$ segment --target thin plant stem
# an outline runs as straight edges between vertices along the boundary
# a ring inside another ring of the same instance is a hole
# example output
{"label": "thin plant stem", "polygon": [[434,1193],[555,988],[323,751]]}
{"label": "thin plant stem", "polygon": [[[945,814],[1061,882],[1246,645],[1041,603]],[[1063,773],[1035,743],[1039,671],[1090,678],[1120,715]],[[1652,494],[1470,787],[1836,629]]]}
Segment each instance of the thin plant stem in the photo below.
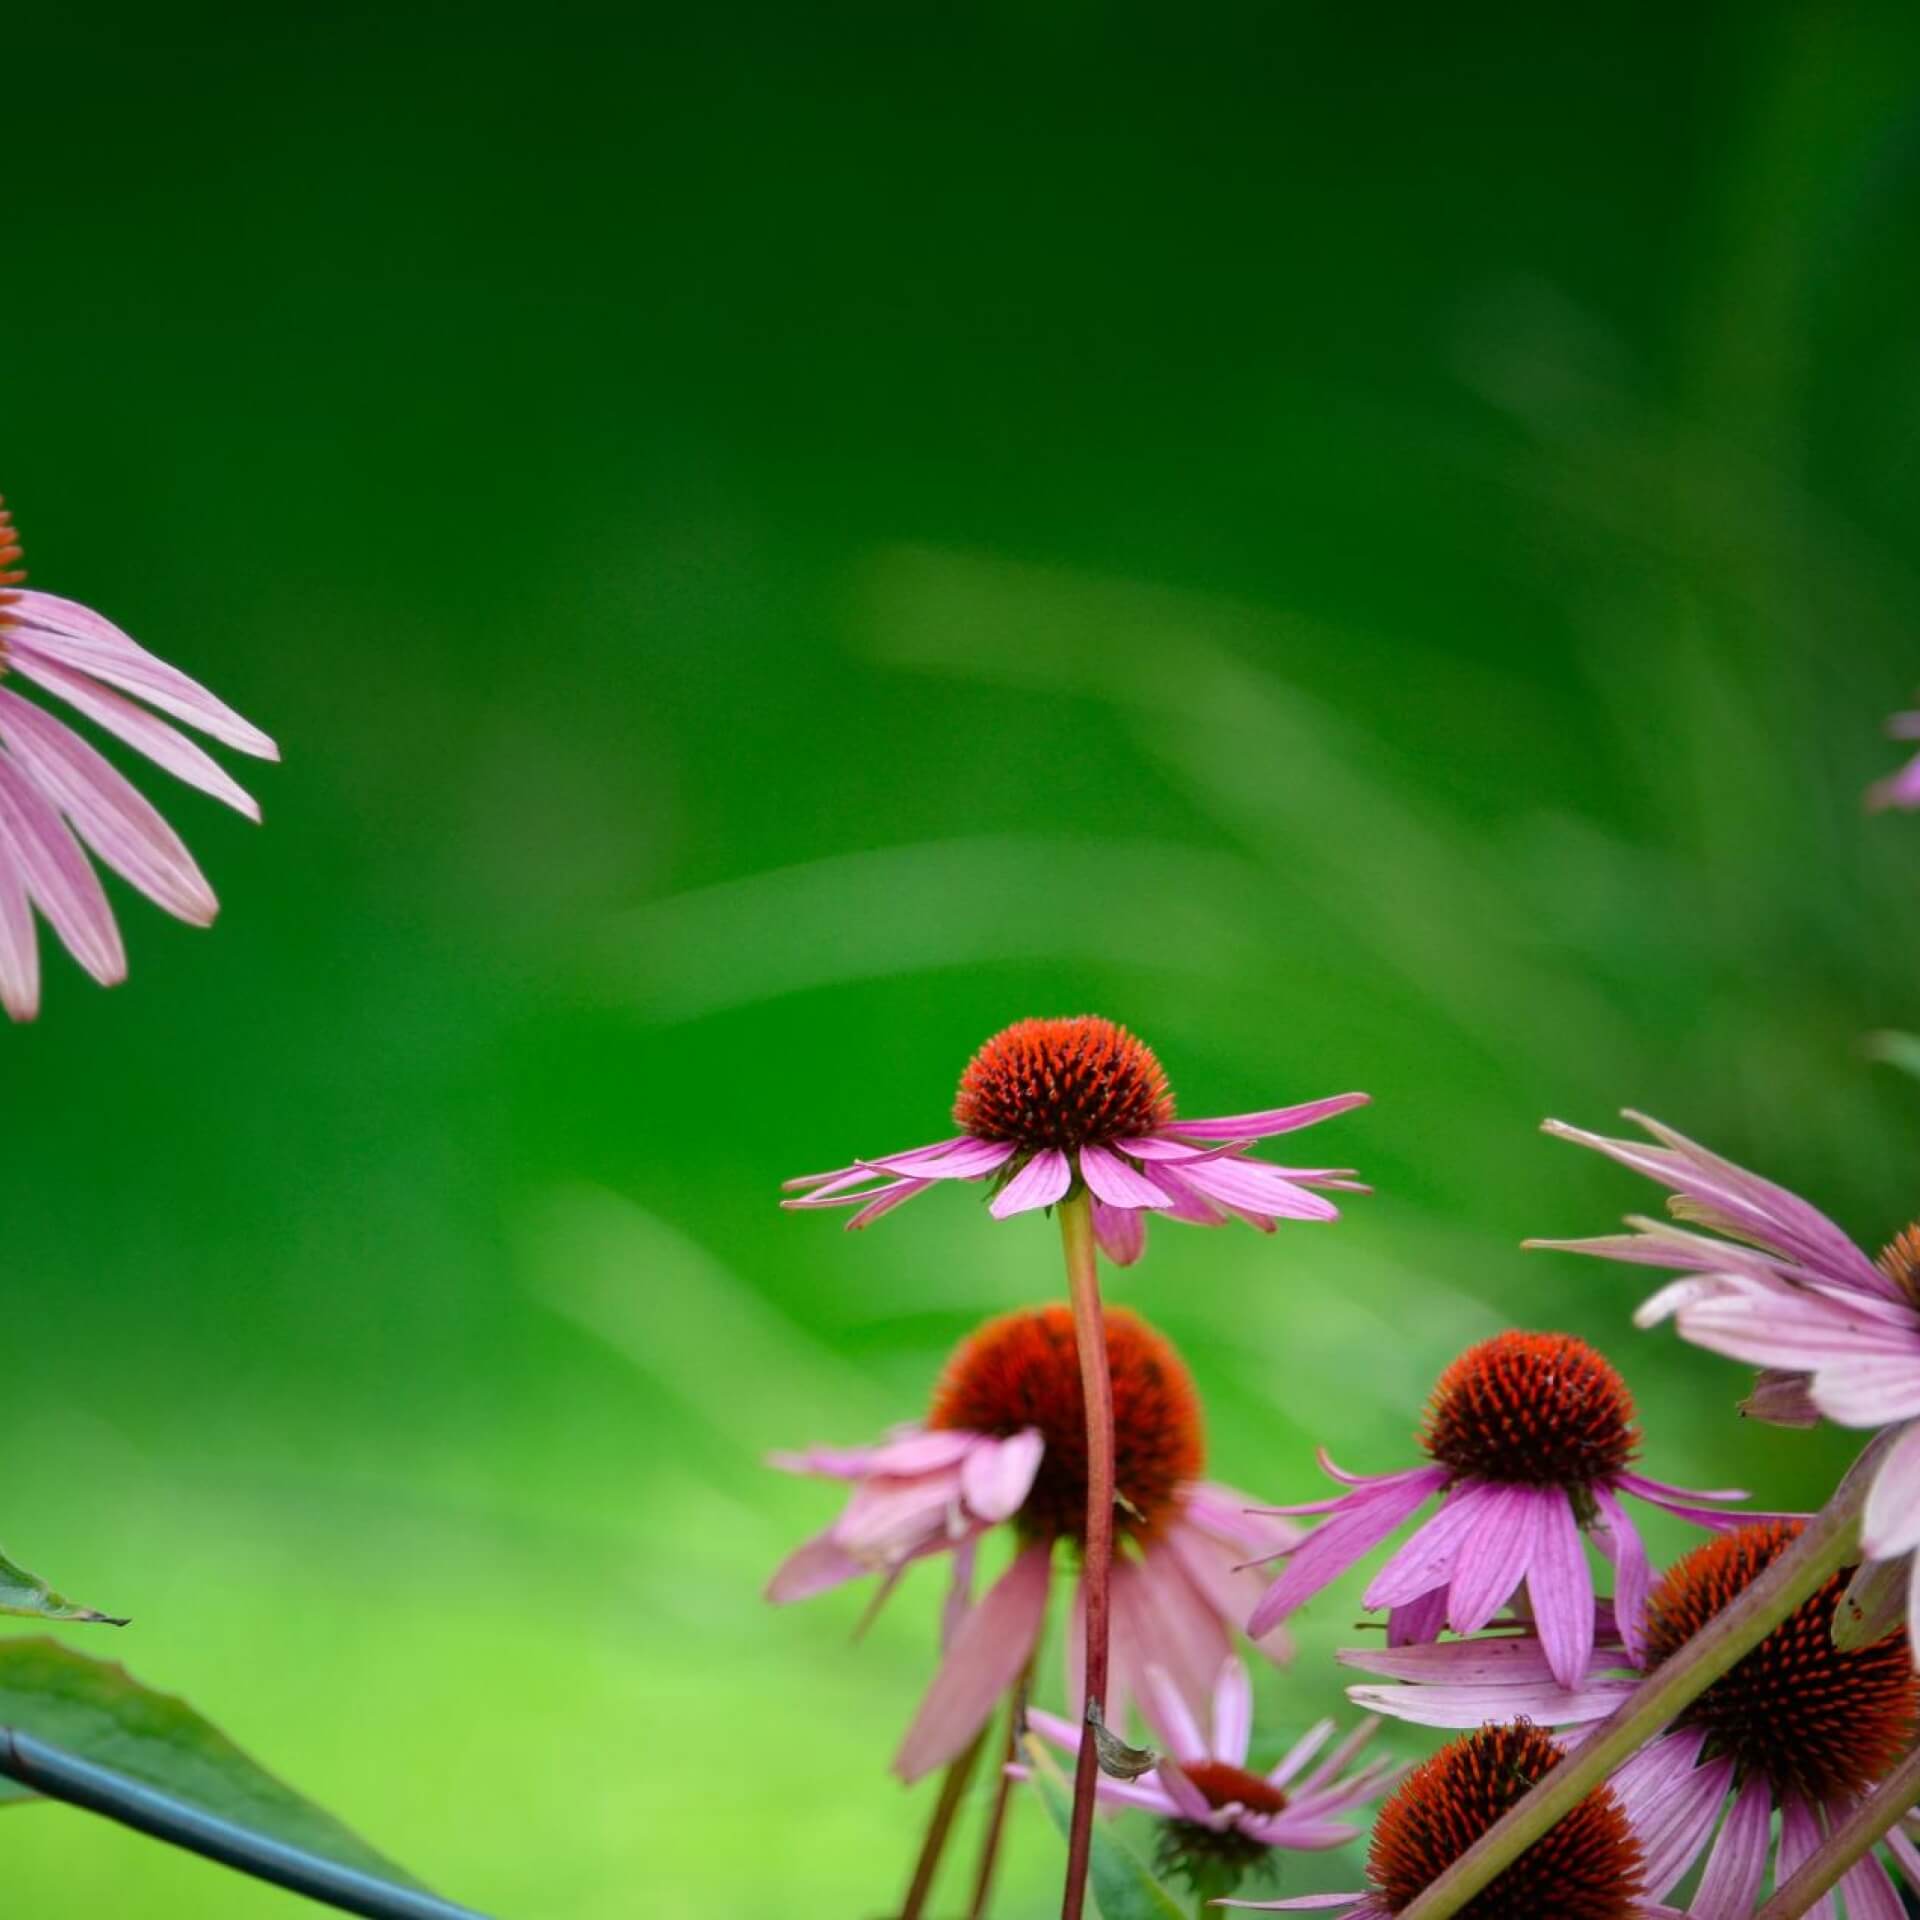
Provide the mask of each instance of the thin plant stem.
{"label": "thin plant stem", "polygon": [[1717,1679],[1721,1677],[1857,1554],[1860,1510],[1889,1436],[1870,1441],[1823,1510],[1807,1523],[1799,1538],[1740,1595],[1629,1694],[1619,1709],[1405,1908],[1398,1920],[1449,1920]]}
{"label": "thin plant stem", "polygon": [[1095,1730],[1103,1727],[1108,1676],[1115,1481],[1113,1402],[1089,1195],[1082,1188],[1060,1203],[1058,1211],[1086,1410],[1088,1487],[1082,1575],[1085,1621],[1085,1674],[1084,1727],[1075,1775],[1062,1920],[1081,1920],[1089,1865],[1099,1758]]}
{"label": "thin plant stem", "polygon": [[1920,1749],[1914,1751],[1824,1839],[1818,1848],[1760,1909],[1755,1920],[1797,1920],[1839,1881],[1920,1799]]}
{"label": "thin plant stem", "polygon": [[1018,1757],[1018,1743],[1033,1668],[1034,1658],[1030,1656],[1008,1701],[1006,1738],[992,1807],[982,1841],[967,1920],[986,1920],[999,1851],[1006,1824],[1013,1781],[1007,1769]]}
{"label": "thin plant stem", "polygon": [[481,1920],[481,1916],[413,1887],[397,1884],[249,1830],[16,1729],[0,1728],[0,1773],[44,1796],[103,1816],[139,1832],[335,1908],[373,1920]]}
{"label": "thin plant stem", "polygon": [[984,1725],[966,1749],[948,1766],[900,1913],[900,1920],[920,1920],[930,1896],[959,1805],[963,1799],[986,1740],[987,1729]]}

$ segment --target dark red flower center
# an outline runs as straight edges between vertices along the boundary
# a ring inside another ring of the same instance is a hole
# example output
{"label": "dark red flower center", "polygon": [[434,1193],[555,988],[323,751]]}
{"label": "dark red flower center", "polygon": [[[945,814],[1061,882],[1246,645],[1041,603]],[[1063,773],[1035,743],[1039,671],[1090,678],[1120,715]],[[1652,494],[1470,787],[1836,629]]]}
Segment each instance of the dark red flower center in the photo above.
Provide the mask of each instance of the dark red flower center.
{"label": "dark red flower center", "polygon": [[1920,1223],[1905,1227],[1880,1253],[1876,1262],[1881,1271],[1894,1281],[1910,1304],[1920,1306]]}
{"label": "dark red flower center", "polygon": [[[1906,1752],[1920,1707],[1920,1687],[1902,1630],[1866,1648],[1843,1652],[1831,1642],[1832,1619],[1852,1573],[1850,1569],[1835,1576],[1687,1709],[1681,1723],[1709,1730],[1708,1754],[1731,1756],[1744,1774],[1761,1774],[1778,1794],[1797,1793],[1819,1804],[1835,1805],[1869,1788]],[[1799,1535],[1799,1523],[1771,1522],[1746,1526],[1707,1542],[1673,1565],[1651,1595],[1648,1610],[1648,1662],[1657,1668],[1740,1593]]]}
{"label": "dark red flower center", "polygon": [[1097,1015],[1057,1019],[1026,1019],[1006,1029],[982,1045],[963,1073],[954,1109],[955,1122],[967,1133],[986,1140],[1011,1142],[1029,1150],[1071,1148],[1149,1134],[1174,1118],[1174,1104],[1163,1070],[1150,1048],[1122,1027]]}
{"label": "dark red flower center", "polygon": [[23,556],[23,550],[4,500],[0,498],[0,633],[15,621],[11,609],[19,598],[18,587],[27,577],[25,569],[18,564]]}
{"label": "dark red flower center", "polygon": [[1618,1373],[1592,1347],[1568,1335],[1508,1331],[1472,1347],[1449,1366],[1435,1388],[1420,1441],[1434,1459],[1456,1474],[1500,1482],[1585,1488],[1622,1470],[1633,1458],[1637,1442],[1632,1399]]}
{"label": "dark red flower center", "polygon": [[[1399,1913],[1563,1757],[1547,1733],[1524,1721],[1512,1725],[1487,1727],[1453,1742],[1416,1768],[1380,1809],[1369,1858],[1369,1875],[1390,1912]],[[1462,1920],[1622,1920],[1638,1911],[1645,1894],[1642,1848],[1612,1788],[1600,1787],[1460,1910]]]}
{"label": "dark red flower center", "polygon": [[[1033,1427],[1045,1440],[1042,1462],[1016,1524],[1029,1538],[1084,1540],[1087,1487],[1085,1405],[1070,1309],[1058,1304],[1010,1313],[988,1322],[954,1352],[936,1390],[928,1425],[1005,1436]],[[1204,1466],[1204,1438],[1198,1395],[1184,1362],[1166,1339],[1125,1308],[1108,1308],[1105,1321],[1115,1412],[1117,1529],[1136,1539],[1150,1538],[1173,1508],[1181,1485],[1196,1478]]]}
{"label": "dark red flower center", "polygon": [[1288,1803],[1286,1793],[1257,1774],[1221,1761],[1209,1760],[1185,1766],[1182,1770],[1215,1810],[1237,1803],[1253,1813],[1270,1816],[1284,1811]]}

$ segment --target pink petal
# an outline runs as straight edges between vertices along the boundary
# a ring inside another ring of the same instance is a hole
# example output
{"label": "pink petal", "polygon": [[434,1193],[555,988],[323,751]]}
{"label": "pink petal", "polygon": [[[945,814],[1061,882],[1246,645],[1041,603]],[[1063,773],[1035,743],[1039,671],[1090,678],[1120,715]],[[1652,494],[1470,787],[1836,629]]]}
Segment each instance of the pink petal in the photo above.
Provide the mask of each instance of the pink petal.
{"label": "pink petal", "polygon": [[1098,1145],[1085,1145],[1079,1151],[1080,1171],[1088,1188],[1096,1199],[1113,1208],[1129,1209],[1166,1207],[1168,1196],[1160,1187],[1117,1155]]}
{"label": "pink petal", "polygon": [[895,1758],[894,1772],[909,1783],[951,1760],[963,1751],[1019,1676],[1040,1634],[1049,1588],[1051,1547],[1043,1544],[1024,1550],[971,1612],[955,1636]]}
{"label": "pink petal", "polygon": [[[1780,1806],[1780,1829],[1776,1862],[1776,1885],[1784,1885],[1798,1869],[1818,1848],[1822,1835],[1815,1813],[1798,1795],[1788,1795]],[[1831,1891],[1804,1910],[1805,1920],[1835,1920],[1835,1904]]]}
{"label": "pink petal", "polygon": [[872,1566],[851,1556],[834,1541],[831,1528],[798,1547],[773,1574],[765,1590],[765,1599],[775,1604],[787,1604],[813,1596],[873,1572]]}
{"label": "pink petal", "polygon": [[1461,1481],[1452,1488],[1444,1505],[1407,1540],[1378,1572],[1364,1594],[1363,1605],[1372,1610],[1406,1603],[1437,1586],[1450,1585],[1464,1543],[1476,1528],[1486,1506],[1497,1497],[1499,1490],[1481,1481]]}
{"label": "pink petal", "polygon": [[1017,1148],[1011,1143],[962,1139],[959,1143],[947,1142],[938,1146],[861,1162],[863,1167],[924,1179],[975,1179],[995,1171],[1013,1156]]}
{"label": "pink petal", "polygon": [[1259,1140],[1302,1128],[1369,1103],[1370,1094],[1351,1093],[1297,1105],[1232,1116],[1173,1122],[1158,1129],[1160,1136],[1181,1140]]}
{"label": "pink petal", "polygon": [[1251,1617],[1246,1631],[1257,1640],[1361,1558],[1422,1505],[1446,1481],[1447,1469],[1437,1466],[1428,1472],[1352,1497],[1349,1504],[1326,1521],[1294,1551],[1284,1572],[1271,1586]]}
{"label": "pink petal", "polygon": [[[1462,1546],[1454,1568],[1448,1600],[1448,1625],[1459,1634],[1478,1633],[1516,1592],[1529,1566],[1536,1532],[1535,1509],[1539,1499],[1533,1487],[1504,1487],[1495,1489],[1482,1508],[1481,1516]],[[1546,1490],[1544,1497],[1550,1500],[1564,1497],[1555,1489]]]}
{"label": "pink petal", "polygon": [[15,694],[0,688],[0,738],[37,786],[67,817],[100,858],[158,905],[190,924],[208,925],[217,913],[216,897],[182,842],[147,800],[105,758],[61,722]]}
{"label": "pink petal", "polygon": [[1615,1569],[1615,1616],[1626,1648],[1637,1661],[1644,1653],[1644,1620],[1650,1584],[1650,1567],[1645,1545],[1623,1505],[1609,1488],[1598,1483],[1591,1489],[1604,1524],[1595,1529],[1596,1542]]}
{"label": "pink petal", "polygon": [[34,1019],[39,1009],[39,968],[37,944],[30,903],[21,871],[0,840],[0,1002],[11,1019],[22,1021]]}
{"label": "pink petal", "polygon": [[27,645],[61,665],[118,688],[247,754],[275,761],[280,756],[273,740],[188,676],[152,654],[104,618],[81,605],[39,592],[23,592],[14,609]]}
{"label": "pink petal", "polygon": [[1528,1577],[1528,1591],[1542,1644],[1555,1677],[1570,1691],[1582,1685],[1593,1653],[1595,1598],[1580,1531],[1567,1496],[1559,1491],[1537,1509],[1538,1541]]}
{"label": "pink petal", "polygon": [[1001,1441],[989,1441],[969,1454],[961,1469],[961,1489],[967,1508],[980,1519],[992,1523],[1008,1519],[1020,1509],[1030,1491],[1044,1452],[1044,1439],[1040,1432],[1030,1428]]}
{"label": "pink petal", "polygon": [[1210,1757],[1207,1744],[1183,1693],[1163,1666],[1148,1663],[1144,1672],[1144,1702],[1150,1722],[1161,1737],[1175,1761],[1187,1765],[1199,1764]]}
{"label": "pink petal", "polygon": [[208,753],[164,720],[109,689],[58,666],[30,646],[15,646],[9,651],[20,672],[64,700],[77,711],[128,744],[164,770],[257,822],[261,816],[259,805]]}
{"label": "pink petal", "polygon": [[935,1183],[930,1179],[902,1178],[891,1186],[880,1190],[874,1196],[860,1196],[867,1201],[845,1224],[845,1231],[861,1230],[894,1209],[924,1192]]}
{"label": "pink petal", "polygon": [[124,949],[100,882],[53,806],[9,756],[0,753],[0,857],[10,858],[29,894],[73,956],[101,985],[116,985],[127,973]]}
{"label": "pink petal", "polygon": [[1920,1355],[1903,1355],[1830,1361],[1815,1370],[1809,1393],[1822,1414],[1839,1424],[1858,1427],[1877,1427],[1920,1417]]}
{"label": "pink petal", "polygon": [[1292,1184],[1276,1171],[1258,1162],[1232,1158],[1189,1163],[1181,1168],[1179,1178],[1207,1197],[1244,1212],[1286,1218],[1323,1221],[1338,1218],[1338,1208],[1319,1194]]}
{"label": "pink petal", "polygon": [[1245,1664],[1236,1658],[1222,1663],[1213,1698],[1211,1756],[1235,1767],[1244,1767],[1250,1747],[1252,1724],[1252,1689]]}
{"label": "pink petal", "polygon": [[[1771,1792],[1764,1780],[1756,1778],[1746,1783],[1737,1794],[1716,1840],[1698,1889],[1695,1904],[1703,1914],[1750,1914],[1754,1909],[1764,1877],[1772,1812]],[[1655,1887],[1656,1894],[1667,1890]]]}
{"label": "pink petal", "polygon": [[1906,1909],[1887,1871],[1875,1854],[1869,1853],[1844,1875],[1838,1889],[1844,1896],[1849,1920],[1905,1920]]}
{"label": "pink petal", "polygon": [[1112,1207],[1095,1197],[1092,1208],[1095,1233],[1100,1248],[1114,1265],[1124,1268],[1133,1265],[1144,1252],[1146,1230],[1144,1211]]}
{"label": "pink petal", "polygon": [[1038,1152],[1008,1183],[991,1203],[989,1211],[996,1219],[1005,1219],[1023,1212],[1051,1206],[1067,1193],[1073,1178],[1071,1165],[1063,1151],[1049,1148]]}

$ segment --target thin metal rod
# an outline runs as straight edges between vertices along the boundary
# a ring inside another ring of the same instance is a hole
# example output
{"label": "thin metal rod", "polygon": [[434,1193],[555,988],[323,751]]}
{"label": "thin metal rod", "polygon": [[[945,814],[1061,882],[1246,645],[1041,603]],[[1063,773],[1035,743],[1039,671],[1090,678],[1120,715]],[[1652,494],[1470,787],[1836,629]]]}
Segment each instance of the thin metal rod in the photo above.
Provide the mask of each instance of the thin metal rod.
{"label": "thin metal rod", "polygon": [[485,1920],[482,1916],[419,1890],[404,1887],[247,1830],[15,1729],[0,1727],[0,1773],[46,1797],[96,1813],[146,1835],[367,1920]]}

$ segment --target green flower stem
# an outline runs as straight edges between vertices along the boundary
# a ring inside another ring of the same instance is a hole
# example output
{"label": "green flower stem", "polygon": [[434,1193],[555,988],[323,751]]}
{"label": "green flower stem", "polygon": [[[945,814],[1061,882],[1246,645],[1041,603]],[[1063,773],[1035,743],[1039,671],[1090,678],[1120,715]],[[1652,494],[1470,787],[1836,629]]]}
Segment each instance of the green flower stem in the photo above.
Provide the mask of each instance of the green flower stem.
{"label": "green flower stem", "polygon": [[968,1912],[970,1920],[986,1920],[1000,1847],[1004,1834],[1013,1782],[1007,1768],[1018,1758],[1018,1746],[1036,1656],[1031,1654],[1009,1698],[1006,1735],[995,1793],[977,1864],[974,1886]]}
{"label": "green flower stem", "polygon": [[1920,1800],[1920,1749],[1916,1749],[1840,1824],[1759,1911],[1755,1920],[1798,1920]]}
{"label": "green flower stem", "polygon": [[1115,1489],[1115,1442],[1112,1392],[1089,1195],[1080,1187],[1059,1204],[1058,1211],[1086,1409],[1088,1489],[1082,1579],[1085,1602],[1085,1731],[1080,1743],[1069,1831],[1068,1865],[1062,1904],[1062,1920],[1080,1920],[1089,1868],[1099,1758],[1094,1729],[1104,1727],[1110,1632],[1109,1618]]}
{"label": "green flower stem", "polygon": [[1611,1718],[1476,1841],[1399,1916],[1399,1920],[1448,1920],[1755,1646],[1857,1554],[1860,1510],[1887,1440],[1883,1434],[1868,1444],[1823,1510],[1808,1522],[1798,1540],[1670,1659],[1643,1680]]}
{"label": "green flower stem", "polygon": [[967,1748],[948,1766],[916,1864],[914,1874],[901,1909],[900,1920],[921,1920],[958,1810],[986,1742],[987,1728],[983,1727]]}
{"label": "green flower stem", "polygon": [[482,1920],[481,1916],[415,1888],[404,1887],[250,1831],[13,1728],[0,1728],[0,1773],[42,1795],[104,1816],[139,1832],[367,1920]]}

